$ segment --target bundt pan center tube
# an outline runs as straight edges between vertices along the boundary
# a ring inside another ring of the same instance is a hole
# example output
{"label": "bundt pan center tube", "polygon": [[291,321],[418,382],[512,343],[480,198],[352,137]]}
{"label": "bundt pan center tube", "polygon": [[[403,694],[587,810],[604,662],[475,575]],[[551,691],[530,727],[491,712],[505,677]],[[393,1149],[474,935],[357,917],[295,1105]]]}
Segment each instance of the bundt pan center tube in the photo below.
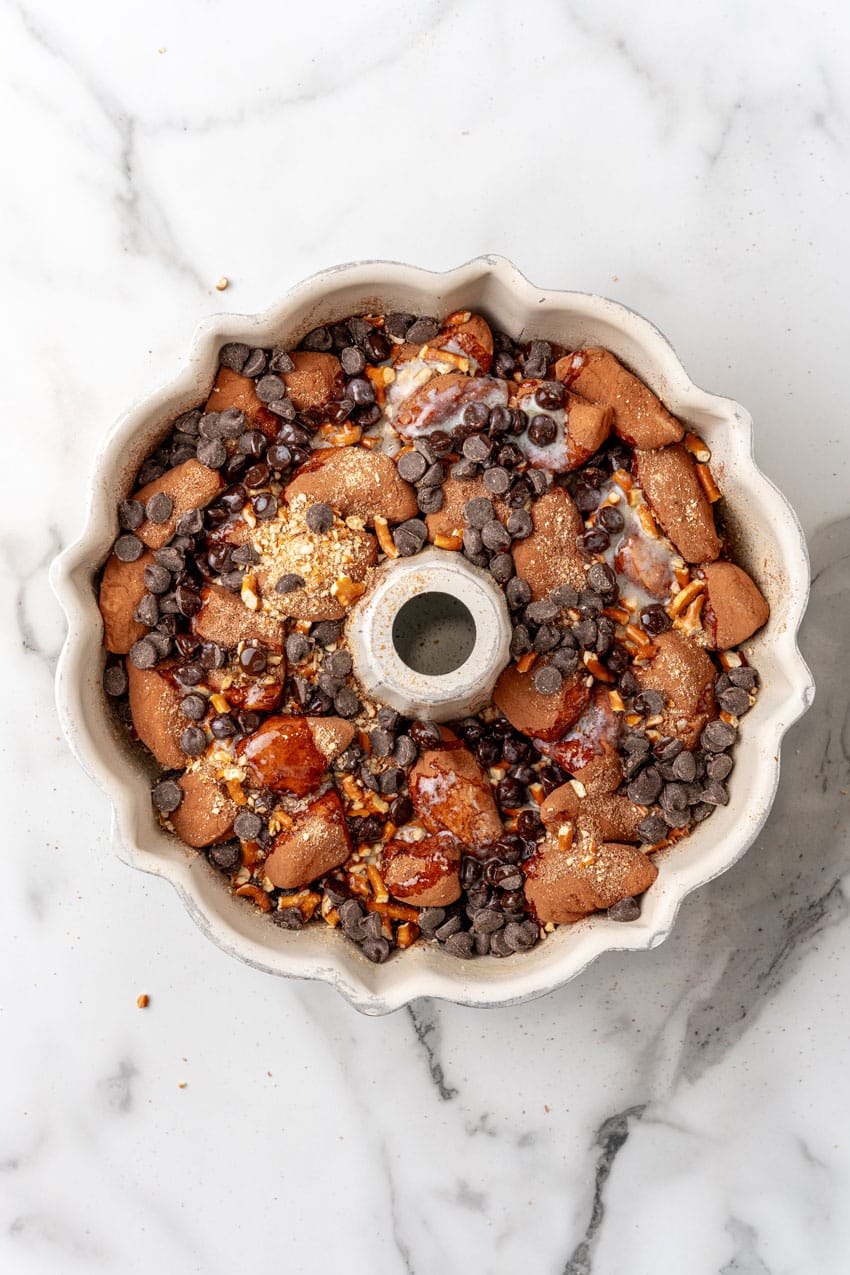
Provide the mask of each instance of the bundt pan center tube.
{"label": "bundt pan center tube", "polygon": [[409,717],[445,722],[473,713],[489,702],[495,681],[509,659],[510,625],[504,594],[484,571],[466,562],[458,555],[434,547],[410,559],[393,559],[378,571],[374,584],[352,611],[347,633],[357,678],[368,695]]}

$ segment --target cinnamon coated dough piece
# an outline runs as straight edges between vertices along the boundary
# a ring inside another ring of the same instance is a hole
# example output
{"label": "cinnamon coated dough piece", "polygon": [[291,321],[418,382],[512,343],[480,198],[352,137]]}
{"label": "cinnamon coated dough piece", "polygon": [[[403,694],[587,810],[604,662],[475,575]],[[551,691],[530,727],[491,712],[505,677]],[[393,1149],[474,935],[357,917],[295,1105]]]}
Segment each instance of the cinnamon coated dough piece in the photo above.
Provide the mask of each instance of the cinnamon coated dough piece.
{"label": "cinnamon coated dough piece", "polygon": [[534,743],[567,771],[581,784],[587,796],[596,797],[614,792],[622,781],[622,768],[618,747],[622,729],[622,715],[614,712],[606,689],[598,686],[592,696],[590,704],[572,728],[563,738],[551,743],[538,739]]}
{"label": "cinnamon coated dough piece", "polygon": [[576,784],[569,782],[550,792],[540,805],[540,817],[545,825],[558,825],[565,820],[574,821],[578,828],[592,832],[597,840],[623,842],[640,842],[638,826],[646,814],[645,808],[636,804],[623,794],[614,793],[580,796]]}
{"label": "cinnamon coated dough piece", "polygon": [[[527,431],[514,440],[527,457],[530,466],[554,472],[565,472],[580,467],[601,447],[610,434],[614,414],[612,407],[590,403],[575,393],[566,390],[563,408],[544,412],[555,422],[557,432],[554,441],[544,445],[533,442]],[[535,393],[545,382],[538,380],[522,382],[517,392],[517,407],[524,411],[530,421],[539,409],[536,405]]]}
{"label": "cinnamon coated dough piece", "polygon": [[570,495],[561,486],[554,486],[532,505],[533,531],[527,538],[514,544],[511,550],[517,575],[525,579],[531,588],[533,601],[544,598],[560,585],[565,584],[580,590],[586,587],[586,559],[578,541],[584,530],[582,518]]}
{"label": "cinnamon coated dough piece", "polygon": [[724,650],[736,646],[747,639],[769,620],[770,606],[750,576],[738,566],[730,562],[718,561],[703,567],[700,574],[706,583],[706,600],[702,615],[702,621],[710,649]]}
{"label": "cinnamon coated dough piece", "polygon": [[558,360],[555,366],[555,376],[590,402],[611,407],[614,412],[613,427],[616,434],[631,446],[643,448],[658,448],[682,439],[684,432],[683,425],[670,414],[657,397],[643,382],[624,367],[613,354],[603,348],[593,347],[577,351]]}
{"label": "cinnamon coated dough piece", "polygon": [[210,584],[201,591],[202,605],[191,621],[192,633],[204,641],[214,642],[226,649],[233,649],[242,641],[256,641],[276,653],[283,652],[285,637],[285,625],[262,611],[251,611],[242,601],[240,596],[219,585]]}
{"label": "cinnamon coated dough piece", "polygon": [[292,715],[276,715],[268,718],[251,734],[240,741],[236,748],[256,784],[273,792],[305,796],[319,788],[331,763],[353,740],[355,731],[352,723],[336,717],[304,717]]}
{"label": "cinnamon coated dough piece", "polygon": [[392,524],[417,516],[418,508],[415,489],[399,476],[394,460],[385,453],[359,446],[319,449],[296,473],[286,488],[284,496],[288,502],[300,493],[308,496],[311,502],[323,502],[338,510],[343,518],[354,516],[361,518],[368,525],[372,525],[377,514]]}
{"label": "cinnamon coated dough piece", "polygon": [[664,717],[660,729],[661,733],[681,740],[687,750],[695,747],[703,728],[716,714],[716,705],[713,685],[717,672],[710,658],[697,643],[678,630],[672,629],[653,638],[656,653],[647,665],[635,667],[634,672],[642,688],[659,691],[665,698]]}
{"label": "cinnamon coated dough piece", "polygon": [[424,751],[411,769],[408,781],[411,800],[421,823],[430,832],[448,831],[466,846],[480,848],[491,844],[502,835],[503,827],[487,777],[472,754],[463,745]]}
{"label": "cinnamon coated dough piece", "polygon": [[589,834],[577,832],[569,851],[560,850],[557,833],[548,835],[542,844],[541,851],[525,863],[526,895],[539,922],[569,923],[597,910],[608,908],[625,898],[642,894],[652,885],[658,874],[658,869],[641,851],[629,844],[613,842],[595,843]]}
{"label": "cinnamon coated dough piece", "polygon": [[393,423],[396,430],[406,437],[426,436],[437,429],[451,431],[461,420],[464,407],[475,402],[482,402],[490,408],[508,403],[508,388],[505,381],[483,377],[470,377],[458,371],[434,376],[407,398],[398,410]]}
{"label": "cinnamon coated dough piece", "polygon": [[186,772],[177,782],[183,793],[181,804],[170,816],[171,822],[178,836],[187,844],[197,849],[227,841],[232,837],[234,820],[239,809],[218,782],[202,770]]}
{"label": "cinnamon coated dough piece", "polygon": [[123,562],[112,553],[106,564],[99,591],[99,604],[104,626],[104,647],[113,654],[127,654],[135,642],[142,638],[147,631],[147,626],[134,619],[134,614],[146,591],[144,576],[145,567],[153,563],[153,555],[146,550],[135,562]]}
{"label": "cinnamon coated dough piece", "polygon": [[388,889],[395,898],[415,907],[444,907],[456,901],[460,896],[459,867],[462,847],[449,832],[437,832],[418,841],[393,840],[384,847],[381,863],[381,874]]}
{"label": "cinnamon coated dough piece", "polygon": [[175,663],[163,664],[152,670],[138,670],[129,659],[127,665],[129,704],[134,728],[138,736],[161,765],[174,769],[183,769],[187,760],[179,742],[181,734],[189,724],[179,708],[184,694],[168,673]]}
{"label": "cinnamon coated dough piece", "polygon": [[297,410],[320,409],[332,401],[341,397],[345,385],[341,364],[333,354],[309,351],[292,351],[289,356],[294,364],[294,371],[282,374],[288,396]]}
{"label": "cinnamon coated dough piece", "polygon": [[697,475],[694,459],[683,443],[655,450],[634,451],[636,477],[653,511],[665,533],[687,562],[696,564],[713,561],[719,555],[721,543],[716,531],[713,511]]}
{"label": "cinnamon coated dough piece", "polygon": [[335,790],[331,789],[293,816],[293,827],[277,834],[264,867],[265,874],[275,887],[285,889],[294,889],[308,884],[344,863],[351,853],[351,843],[342,803]]}
{"label": "cinnamon coated dough piece", "polygon": [[268,410],[256,393],[256,383],[253,378],[242,375],[226,367],[220,367],[214,385],[204,409],[206,413],[220,412],[227,410],[241,411],[251,428],[257,428],[269,438],[275,438],[280,428],[280,418]]}
{"label": "cinnamon coated dough piece", "polygon": [[148,547],[155,550],[167,544],[175,533],[177,523],[181,515],[193,509],[206,507],[216,496],[224,485],[220,474],[195,460],[190,459],[164,473],[161,477],[143,487],[133,495],[133,499],[145,504],[158,493],[164,493],[172,501],[172,509],[168,518],[163,522],[144,521],[135,533]]}
{"label": "cinnamon coated dough piece", "polygon": [[427,515],[425,519],[428,530],[428,539],[432,544],[438,536],[451,539],[461,536],[467,524],[462,511],[469,500],[482,497],[492,501],[495,517],[505,524],[512,511],[503,500],[495,497],[485,486],[480,477],[468,480],[460,480],[448,476],[442,486],[443,504],[439,511]]}
{"label": "cinnamon coated dough piece", "polygon": [[591,698],[586,671],[582,669],[570,677],[564,678],[558,691],[550,695],[540,694],[535,688],[533,679],[538,670],[549,662],[539,658],[527,672],[520,672],[516,664],[509,664],[498,678],[493,693],[493,701],[514,728],[527,735],[546,741],[559,740],[577,721],[588,707]]}
{"label": "cinnamon coated dough piece", "polygon": [[468,312],[458,312],[448,317],[444,327],[432,341],[428,343],[429,348],[447,350],[469,359],[472,373],[484,375],[488,374],[492,364],[494,348],[493,336],[489,326],[482,316]]}

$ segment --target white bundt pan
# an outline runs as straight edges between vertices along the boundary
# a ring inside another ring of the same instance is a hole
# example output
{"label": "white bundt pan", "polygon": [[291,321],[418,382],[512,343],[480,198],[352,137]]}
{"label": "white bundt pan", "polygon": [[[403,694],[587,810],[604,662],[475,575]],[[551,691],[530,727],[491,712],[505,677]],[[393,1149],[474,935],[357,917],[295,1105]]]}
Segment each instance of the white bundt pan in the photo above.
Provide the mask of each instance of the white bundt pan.
{"label": "white bundt pan", "polygon": [[[683,898],[732,866],[752,843],[768,816],[778,783],[781,738],[813,701],[814,681],[796,646],[796,634],[809,594],[809,562],[803,534],[790,504],[753,462],[752,417],[737,402],[702,391],[691,382],[670,344],[652,324],[622,305],[595,295],[537,289],[503,258],[485,256],[442,274],[388,262],[364,262],[332,268],[299,284],[267,312],[257,316],[217,315],[199,326],[182,373],[120,418],[93,461],[86,531],[53,563],[52,584],[69,623],[56,677],[58,713],[68,742],[83,768],[113,801],[113,845],[123,862],[172,882],[202,932],[231,955],[267,973],[329,982],[361,1013],[380,1014],[395,1010],[416,997],[431,996],[480,1007],[519,1002],[559,988],[605,951],[654,948],[668,936]],[[644,899],[642,917],[633,924],[614,923],[601,914],[559,929],[527,954],[460,962],[435,947],[419,945],[374,966],[336,930],[315,924],[296,934],[274,926],[248,902],[233,897],[202,854],[188,850],[159,828],[149,798],[153,768],[120,730],[100,686],[104,659],[101,621],[96,601],[96,576],[117,533],[116,503],[129,494],[137,466],[167,433],[174,416],[205,401],[214,378],[221,345],[240,340],[253,346],[294,345],[312,328],[354,314],[397,310],[442,316],[460,308],[479,311],[515,339],[548,338],[571,348],[595,344],[609,348],[649,385],[675,415],[706,439],[711,449],[713,470],[723,491],[738,560],[751,571],[771,603],[771,622],[745,648],[761,675],[761,694],[742,724],[728,803],[682,843],[658,856],[659,877]]]}

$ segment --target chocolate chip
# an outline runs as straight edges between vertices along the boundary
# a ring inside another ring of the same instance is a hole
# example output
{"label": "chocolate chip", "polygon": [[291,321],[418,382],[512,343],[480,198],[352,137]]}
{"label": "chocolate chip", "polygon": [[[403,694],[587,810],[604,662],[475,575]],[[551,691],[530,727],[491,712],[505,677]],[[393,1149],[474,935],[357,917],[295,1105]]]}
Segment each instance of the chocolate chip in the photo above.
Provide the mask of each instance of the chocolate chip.
{"label": "chocolate chip", "polygon": [[469,481],[477,477],[479,468],[476,462],[472,461],[468,457],[463,457],[451,467],[451,477],[459,481]]}
{"label": "chocolate chip", "polygon": [[204,669],[200,663],[193,661],[182,665],[178,665],[174,670],[174,674],[177,680],[184,686],[195,686],[204,681]]}
{"label": "chocolate chip", "polygon": [[[242,859],[241,849],[237,843],[233,842],[211,847],[207,853],[210,861],[222,871],[231,872],[241,865]],[[276,913],[273,917],[275,920]]]}
{"label": "chocolate chip", "polygon": [[200,533],[203,527],[203,511],[200,509],[190,509],[181,514],[177,522],[176,527],[177,533],[181,536],[192,537]]}
{"label": "chocolate chip", "polygon": [[537,414],[531,418],[528,429],[528,436],[530,441],[537,446],[546,447],[555,441],[558,432],[556,422],[549,416],[542,414]]}
{"label": "chocolate chip", "polygon": [[334,707],[336,712],[339,716],[347,719],[355,716],[360,710],[361,706],[359,698],[351,688],[344,686],[338,692],[334,699]]}
{"label": "chocolate chip", "polygon": [[532,519],[529,513],[522,509],[518,509],[511,513],[507,523],[507,529],[511,537],[516,540],[526,539],[533,532],[533,524]]}
{"label": "chocolate chip", "polygon": [[371,380],[366,377],[354,377],[347,383],[347,393],[358,407],[368,407],[375,403],[375,388]]}
{"label": "chocolate chip", "polygon": [[405,772],[399,767],[391,767],[381,773],[379,777],[379,789],[382,795],[395,795],[404,782],[405,776]]}
{"label": "chocolate chip", "polygon": [[396,742],[394,752],[394,757],[398,765],[406,768],[412,765],[415,761],[418,754],[418,749],[410,735],[400,735]]}
{"label": "chocolate chip", "polygon": [[553,695],[561,688],[563,681],[563,676],[560,670],[553,664],[548,664],[536,670],[533,677],[533,684],[538,693],[544,695]]}
{"label": "chocolate chip", "polygon": [[134,535],[129,533],[118,537],[113,546],[113,552],[120,561],[130,563],[137,561],[144,551],[144,544]]}
{"label": "chocolate chip", "polygon": [[742,688],[732,685],[719,696],[719,703],[722,710],[736,717],[742,716],[750,709],[750,701],[748,692]]}
{"label": "chocolate chip", "polygon": [[183,792],[178,783],[170,779],[160,781],[153,789],[151,795],[154,806],[160,813],[168,815],[178,808],[183,798]]}
{"label": "chocolate chip", "polygon": [[634,706],[636,711],[647,717],[654,717],[662,714],[664,710],[664,697],[661,692],[653,689],[645,689],[635,697]]}
{"label": "chocolate chip", "polygon": [[146,519],[155,524],[162,524],[168,521],[173,511],[174,505],[173,499],[165,491],[160,491],[151,496],[145,506]]}
{"label": "chocolate chip", "polygon": [[688,805],[689,793],[687,784],[671,782],[665,785],[661,793],[660,802],[666,814],[670,811],[684,811]]}
{"label": "chocolate chip", "polygon": [[691,752],[683,751],[672,761],[672,769],[676,779],[689,783],[695,779],[697,771],[696,760]]}
{"label": "chocolate chip", "polygon": [[486,523],[481,529],[481,535],[484,547],[492,552],[503,552],[509,548],[511,543],[511,537],[507,529],[501,522],[494,518]]}
{"label": "chocolate chip", "polygon": [[625,522],[623,514],[619,509],[612,505],[605,505],[600,510],[597,517],[597,522],[608,532],[615,535],[624,529]]}
{"label": "chocolate chip", "polygon": [[323,502],[317,502],[308,509],[306,516],[306,524],[309,530],[315,534],[323,534],[330,530],[334,523],[334,515],[331,506]]}
{"label": "chocolate chip", "polygon": [[414,322],[405,335],[408,343],[420,345],[426,343],[433,339],[439,331],[439,326],[433,318],[427,317],[421,317]]}
{"label": "chocolate chip", "polygon": [[616,578],[611,568],[606,563],[594,562],[588,571],[587,582],[591,589],[605,597],[616,592]]}
{"label": "chocolate chip", "polygon": [[429,464],[420,482],[421,488],[438,487],[445,481],[445,468],[442,462],[435,460]]}
{"label": "chocolate chip", "polygon": [[268,362],[268,368],[269,372],[283,374],[287,374],[293,371],[295,367],[294,362],[288,352],[279,347],[275,347],[272,352]]}
{"label": "chocolate chip", "polygon": [[602,552],[610,546],[610,538],[607,532],[601,527],[594,527],[584,533],[582,540],[584,545],[587,550],[593,553],[598,553]]}
{"label": "chocolate chip", "polygon": [[730,774],[734,765],[733,758],[728,754],[722,753],[712,755],[707,758],[705,768],[707,777],[712,781],[723,782]]}
{"label": "chocolate chip", "polygon": [[284,397],[286,393],[286,387],[284,382],[277,374],[266,374],[256,382],[256,394],[264,404]]}
{"label": "chocolate chip", "polygon": [[462,539],[464,552],[470,557],[476,557],[480,556],[483,550],[483,542],[480,530],[473,527],[468,527],[463,530]]}
{"label": "chocolate chip", "polygon": [[261,374],[265,370],[267,361],[265,353],[262,349],[253,349],[249,354],[242,369],[242,374],[249,377],[255,377]]}
{"label": "chocolate chip", "polygon": [[297,931],[302,929],[305,924],[305,919],[301,911],[297,907],[291,906],[284,908],[279,908],[271,913],[271,920],[282,929]]}
{"label": "chocolate chip", "polygon": [[223,668],[227,661],[224,649],[218,644],[214,642],[203,642],[200,653],[200,662],[203,668],[208,670]]}
{"label": "chocolate chip", "polygon": [[638,833],[643,844],[656,844],[666,838],[667,832],[667,826],[664,820],[658,815],[648,815],[641,820],[638,826]]}
{"label": "chocolate chip", "polygon": [[564,584],[559,586],[550,593],[550,600],[560,608],[574,608],[578,605],[579,595],[577,591],[569,585]]}
{"label": "chocolate chip", "polygon": [[737,733],[731,725],[718,718],[708,723],[702,732],[700,738],[700,742],[703,748],[712,753],[720,753],[733,744]]}
{"label": "chocolate chip", "polygon": [[510,553],[506,552],[497,553],[490,561],[489,568],[490,572],[497,583],[504,586],[509,582],[514,573],[515,569],[513,559]]}
{"label": "chocolate chip", "polygon": [[[304,588],[305,584],[304,578],[296,573],[289,572],[284,574],[278,581],[275,586],[275,592],[279,594],[286,594],[294,592]],[[290,636],[304,636],[294,634]]]}
{"label": "chocolate chip", "polygon": [[505,590],[508,606],[515,610],[521,608],[531,600],[532,593],[531,588],[527,581],[521,577],[515,576],[508,583]]}
{"label": "chocolate chip", "polygon": [[397,465],[399,475],[406,481],[413,483],[418,482],[427,471],[428,464],[424,456],[416,451],[409,451],[400,456]]}
{"label": "chocolate chip", "polygon": [[136,480],[139,486],[142,487],[159,479],[165,472],[166,466],[152,457],[145,461],[140,469]]}
{"label": "chocolate chip", "polygon": [[662,789],[662,781],[658,770],[653,766],[648,766],[635,777],[627,787],[627,793],[630,800],[639,805],[648,806],[653,804],[658,798]]}
{"label": "chocolate chip", "polygon": [[526,472],[525,477],[530,489],[531,493],[534,497],[538,497],[544,494],[548,489],[552,481],[552,475],[543,470],[537,469],[531,469]]}
{"label": "chocolate chip", "polygon": [[477,910],[472,918],[472,929],[478,933],[492,934],[503,926],[504,918],[495,908],[485,907]]}
{"label": "chocolate chip", "polygon": [[154,668],[158,662],[158,654],[155,644],[148,637],[139,640],[130,648],[129,657],[134,667],[140,670],[149,670]]}
{"label": "chocolate chip", "polygon": [[421,486],[417,492],[417,504],[420,511],[425,515],[436,513],[444,506],[444,494],[440,486]]}
{"label": "chocolate chip", "polygon": [[256,813],[246,810],[242,810],[236,816],[233,827],[236,834],[242,841],[256,841],[263,829],[263,821]]}
{"label": "chocolate chip", "polygon": [[580,648],[584,650],[593,650],[596,644],[598,633],[596,622],[593,619],[587,618],[582,620],[572,628],[572,632]]}
{"label": "chocolate chip", "polygon": [[444,945],[445,951],[455,958],[463,960],[468,959],[472,956],[474,948],[474,938],[470,932],[461,930],[449,936]]}
{"label": "chocolate chip", "polygon": [[663,607],[657,604],[651,604],[641,609],[640,614],[640,623],[649,636],[655,636],[672,628],[672,621]]}
{"label": "chocolate chip", "polygon": [[504,927],[504,939],[511,952],[527,951],[537,943],[539,936],[539,928],[537,922],[530,919],[522,922],[511,921]]}
{"label": "chocolate chip", "polygon": [[105,693],[112,698],[117,698],[125,694],[128,688],[128,679],[123,663],[115,663],[107,666],[104,670],[102,681]]}
{"label": "chocolate chip", "polygon": [[197,450],[197,458],[199,462],[212,469],[220,469],[225,463],[227,459],[227,451],[222,441],[218,439],[204,439],[199,444]]}
{"label": "chocolate chip", "polygon": [[340,355],[340,359],[344,372],[350,376],[356,376],[364,371],[366,364],[366,360],[364,354],[355,346],[348,346],[341,351]]}
{"label": "chocolate chip", "polygon": [[409,519],[397,527],[393,533],[393,539],[400,556],[404,557],[413,555],[421,550],[428,537],[427,526],[421,519]]}
{"label": "chocolate chip", "polygon": [[140,501],[130,499],[120,502],[118,509],[119,526],[123,529],[129,531],[137,530],[144,520],[144,507]]}
{"label": "chocolate chip", "polygon": [[513,658],[518,658],[532,650],[532,643],[529,631],[523,624],[517,624],[513,631],[510,644],[510,652]]}
{"label": "chocolate chip", "polygon": [[373,963],[383,963],[389,957],[390,951],[390,946],[386,939],[382,937],[369,937],[363,942],[361,950],[366,958]]}
{"label": "chocolate chip", "polygon": [[549,662],[566,676],[572,675],[577,669],[581,661],[577,650],[570,648],[561,647],[553,653]]}
{"label": "chocolate chip", "polygon": [[311,629],[310,636],[317,644],[323,647],[329,646],[338,639],[342,631],[342,625],[334,621],[321,621],[314,624]]}
{"label": "chocolate chip", "polygon": [[433,722],[422,720],[412,722],[409,732],[415,744],[421,749],[432,749],[440,745],[442,739],[440,728]]}
{"label": "chocolate chip", "polygon": [[394,739],[390,732],[380,728],[376,728],[370,732],[370,740],[372,755],[380,758],[390,756],[392,752],[394,744]]}
{"label": "chocolate chip", "polygon": [[727,790],[722,783],[713,780],[706,785],[700,795],[702,803],[713,806],[722,805],[727,805],[729,799]]}
{"label": "chocolate chip", "polygon": [[261,676],[266,670],[268,661],[266,653],[260,647],[253,645],[246,645],[239,654],[238,661],[240,668],[252,676]]}
{"label": "chocolate chip", "polygon": [[632,922],[638,920],[641,914],[641,905],[637,898],[629,896],[619,901],[607,909],[608,918],[617,922]]}
{"label": "chocolate chip", "polygon": [[[261,492],[252,498],[251,505],[257,518],[263,520],[269,520],[276,516],[279,505],[278,498],[271,492]],[[307,524],[310,525],[310,515],[318,506],[314,505],[307,513]]]}
{"label": "chocolate chip", "polygon": [[185,717],[192,721],[197,722],[202,721],[206,715],[208,706],[206,698],[199,694],[189,694],[182,699],[180,705],[181,711]]}
{"label": "chocolate chip", "polygon": [[232,342],[223,346],[220,351],[219,358],[220,365],[240,374],[249,355],[249,347],[242,343]]}
{"label": "chocolate chip", "polygon": [[492,442],[481,434],[472,434],[465,439],[462,446],[462,453],[465,458],[479,464],[483,464],[490,456],[492,449]]}
{"label": "chocolate chip", "polygon": [[179,745],[183,752],[192,757],[199,756],[206,750],[207,738],[204,730],[196,726],[188,726],[181,734],[179,738]]}
{"label": "chocolate chip", "polygon": [[437,907],[423,909],[419,914],[418,923],[423,933],[430,937],[435,933],[444,922],[445,918],[445,909]]}
{"label": "chocolate chip", "polygon": [[561,631],[552,625],[544,625],[539,628],[534,640],[534,649],[539,653],[545,653],[553,650],[557,647],[561,637]]}
{"label": "chocolate chip", "polygon": [[735,686],[750,691],[755,690],[758,684],[758,674],[756,670],[748,666],[740,666],[740,667],[729,669],[728,674],[730,682]]}
{"label": "chocolate chip", "polygon": [[488,497],[476,497],[466,502],[463,507],[463,517],[468,525],[480,530],[494,519],[494,510],[493,503]]}
{"label": "chocolate chip", "polygon": [[159,618],[159,604],[156,597],[149,593],[145,593],[134,613],[134,619],[143,624],[149,627],[153,627],[157,622]]}
{"label": "chocolate chip", "polygon": [[501,466],[495,466],[486,470],[483,477],[484,486],[492,493],[497,496],[502,496],[507,492],[510,486],[511,479],[507,470]]}

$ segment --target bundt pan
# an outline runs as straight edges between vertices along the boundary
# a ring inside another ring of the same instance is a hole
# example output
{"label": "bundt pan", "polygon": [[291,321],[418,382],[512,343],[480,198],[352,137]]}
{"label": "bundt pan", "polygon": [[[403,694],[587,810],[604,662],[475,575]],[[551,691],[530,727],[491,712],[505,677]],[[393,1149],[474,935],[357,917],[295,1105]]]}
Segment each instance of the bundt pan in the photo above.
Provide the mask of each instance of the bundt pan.
{"label": "bundt pan", "polygon": [[[668,936],[681,902],[689,893],[731,867],[754,841],[768,814],[777,788],[781,737],[813,701],[813,681],[795,643],[808,595],[809,571],[805,540],[790,504],[753,462],[752,418],[737,402],[698,389],[690,380],[669,343],[651,323],[618,303],[590,294],[535,289],[507,260],[487,255],[442,274],[388,262],[364,262],[332,268],[300,283],[263,315],[217,315],[199,326],[182,373],[119,419],[96,455],[91,475],[85,532],[53,563],[52,582],[69,624],[56,678],[58,712],[69,745],[86,771],[113,801],[113,848],[123,862],[172,882],[202,932],[234,957],[269,973],[328,982],[362,1013],[389,1013],[416,997],[433,996],[475,1006],[509,1004],[544,994],[568,982],[604,951],[654,948]],[[225,342],[242,341],[254,346],[295,345],[311,328],[352,314],[396,310],[441,316],[458,309],[478,310],[515,339],[548,338],[568,347],[605,346],[638,374],[677,416],[706,440],[712,451],[712,467],[722,489],[738,561],[753,572],[771,605],[771,621],[743,648],[761,675],[761,690],[753,709],[742,721],[729,802],[683,841],[658,855],[659,877],[644,899],[641,919],[624,926],[601,913],[558,929],[530,951],[502,960],[490,956],[463,963],[435,947],[416,945],[381,965],[372,964],[336,930],[318,924],[293,933],[274,926],[248,903],[231,895],[203,854],[190,851],[160,829],[149,798],[152,769],[117,727],[100,685],[105,656],[95,580],[117,533],[116,502],[127,495],[139,464],[167,433],[172,418],[206,399],[216,371],[219,349]]]}

